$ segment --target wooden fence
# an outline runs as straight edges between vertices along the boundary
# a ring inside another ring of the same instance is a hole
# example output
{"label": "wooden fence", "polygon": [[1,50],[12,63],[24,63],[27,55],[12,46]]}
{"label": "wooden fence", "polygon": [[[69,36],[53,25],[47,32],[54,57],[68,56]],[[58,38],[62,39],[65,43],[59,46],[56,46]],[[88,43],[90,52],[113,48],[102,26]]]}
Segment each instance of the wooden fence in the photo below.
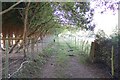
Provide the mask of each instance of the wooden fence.
{"label": "wooden fence", "polygon": [[[4,73],[4,77],[7,78],[8,78],[9,73],[8,75],[9,69],[9,64],[12,64],[10,63],[9,63],[9,59],[12,59],[16,57],[16,60],[18,58],[19,60],[19,56],[20,58],[23,54],[23,57],[21,58],[25,58],[24,57],[22,46],[21,48],[22,43],[21,43],[19,47],[18,44],[20,41],[21,40],[23,39],[21,38],[6,38],[8,37],[0,39],[5,41],[4,45],[3,43],[5,49],[6,50],[2,51],[2,58],[4,62],[5,66],[3,67],[5,75]],[[30,49],[31,53],[30,51],[29,54],[33,60],[34,54],[33,56],[34,50],[35,39],[33,38],[28,38],[26,44],[26,50],[25,48],[27,54],[29,50],[28,49],[29,47],[27,46],[31,46],[31,51]],[[18,41],[18,43],[12,44],[12,48],[10,43],[9,45],[9,43],[14,40],[15,40],[15,42]],[[17,52],[22,51],[23,52],[19,53]],[[21,49],[22,49],[22,50],[19,50]],[[28,43],[29,42],[31,43]]]}
{"label": "wooden fence", "polygon": [[[3,55],[2,56],[4,60],[3,60],[5,65],[2,69],[3,72],[3,69],[5,73],[4,76],[6,78],[10,77],[9,76],[9,72],[8,74],[9,70],[10,65],[11,65],[15,62],[17,61],[14,61],[10,63],[9,63],[11,58],[15,57],[18,61],[20,57],[20,59],[23,58],[24,58],[23,50],[21,46],[16,46],[16,48],[14,47],[12,52],[11,50],[11,53],[9,53],[11,49],[13,47],[14,45],[13,44],[11,48],[10,47],[8,43],[10,39],[10,41],[14,40],[18,40],[16,41],[21,40],[23,39],[21,38],[9,38],[5,37],[7,38],[3,38],[0,40],[5,40],[5,51],[2,52]],[[53,37],[47,36],[48,37],[44,37],[41,41],[41,38],[40,40],[33,38],[35,37],[30,37],[26,39],[26,49],[25,50],[27,55],[28,56],[24,59],[33,60],[35,59],[37,55],[34,53],[38,53],[42,51],[45,47],[46,46],[51,42],[53,41]],[[45,39],[46,42],[44,42]]]}
{"label": "wooden fence", "polygon": [[[103,51],[99,48],[101,48],[100,44],[99,44],[95,41],[91,43],[90,56],[91,59],[90,59],[92,63],[94,63],[99,62],[97,63],[101,62],[105,63],[110,69],[111,67],[111,72],[110,72],[113,78],[115,75],[115,64],[116,64],[114,60],[115,60],[115,55],[114,46],[112,45],[108,47],[112,47],[110,49],[110,54],[108,51],[108,55],[109,54],[111,55],[109,56],[110,55],[106,56],[107,57],[105,58],[110,57],[109,60],[111,62],[104,61],[101,59],[99,58],[101,57],[103,57],[98,55],[98,54],[102,54],[103,53],[98,53]],[[107,53],[107,48],[106,51]],[[100,50],[101,50],[102,51],[100,51]],[[105,55],[103,55],[103,56],[104,56]]]}

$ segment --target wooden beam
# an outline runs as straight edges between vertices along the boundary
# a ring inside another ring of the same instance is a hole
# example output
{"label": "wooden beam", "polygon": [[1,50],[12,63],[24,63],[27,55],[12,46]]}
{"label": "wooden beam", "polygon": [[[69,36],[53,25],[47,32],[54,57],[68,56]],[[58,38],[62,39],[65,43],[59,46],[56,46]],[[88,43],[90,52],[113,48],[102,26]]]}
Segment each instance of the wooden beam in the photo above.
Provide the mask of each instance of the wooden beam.
{"label": "wooden beam", "polygon": [[[10,37],[12,38],[1,38],[0,40],[23,40],[23,38],[14,38]],[[28,37],[27,39],[31,39],[35,37],[33,35],[32,37]]]}
{"label": "wooden beam", "polygon": [[3,38],[1,39],[0,40],[22,40],[24,38]]}

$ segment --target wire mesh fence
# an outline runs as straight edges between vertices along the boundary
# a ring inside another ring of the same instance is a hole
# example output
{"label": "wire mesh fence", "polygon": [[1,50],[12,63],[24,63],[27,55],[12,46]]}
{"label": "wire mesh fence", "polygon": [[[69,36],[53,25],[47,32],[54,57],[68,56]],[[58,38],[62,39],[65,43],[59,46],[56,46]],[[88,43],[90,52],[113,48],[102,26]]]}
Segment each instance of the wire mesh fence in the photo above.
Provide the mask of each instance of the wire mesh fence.
{"label": "wire mesh fence", "polygon": [[26,45],[26,49],[25,49],[27,57],[26,55],[26,58],[25,58],[23,53],[24,53],[22,48],[19,48],[22,46],[18,45],[17,45],[11,53],[9,53],[10,49],[11,49],[8,43],[9,42],[7,38],[3,40],[5,40],[5,46],[3,51],[2,49],[0,50],[2,53],[2,64],[1,62],[2,67],[1,71],[3,72],[2,75],[3,78],[9,78],[19,71],[22,67],[22,66],[30,61],[33,61],[31,60],[35,59],[36,55],[37,57],[39,53],[43,51],[42,50],[48,46],[52,41],[53,43],[54,36],[48,35],[49,36],[45,36],[42,40],[37,40],[36,42],[35,38],[27,39]]}

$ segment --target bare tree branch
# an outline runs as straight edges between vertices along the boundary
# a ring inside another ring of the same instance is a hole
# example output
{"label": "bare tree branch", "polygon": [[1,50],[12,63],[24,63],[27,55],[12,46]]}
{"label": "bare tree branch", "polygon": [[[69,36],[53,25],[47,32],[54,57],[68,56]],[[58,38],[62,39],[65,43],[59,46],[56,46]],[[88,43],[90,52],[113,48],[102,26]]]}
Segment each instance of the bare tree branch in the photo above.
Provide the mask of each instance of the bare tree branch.
{"label": "bare tree branch", "polygon": [[53,15],[49,20],[44,22],[45,23],[42,23],[39,25],[38,24],[34,31],[29,34],[28,37],[35,33],[38,29],[39,27],[40,26],[45,24],[49,22],[53,19]]}
{"label": "bare tree branch", "polygon": [[19,0],[19,1],[7,9],[1,12],[0,11],[0,15],[2,15],[9,11],[19,4],[20,4],[22,0]]}

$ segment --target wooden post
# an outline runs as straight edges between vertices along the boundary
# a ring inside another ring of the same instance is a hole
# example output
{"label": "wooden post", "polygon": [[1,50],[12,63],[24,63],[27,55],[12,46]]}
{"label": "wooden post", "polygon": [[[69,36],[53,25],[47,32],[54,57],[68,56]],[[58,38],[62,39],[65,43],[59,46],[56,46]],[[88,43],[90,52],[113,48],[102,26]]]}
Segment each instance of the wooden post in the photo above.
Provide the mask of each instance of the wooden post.
{"label": "wooden post", "polygon": [[31,56],[30,56],[32,61],[33,59],[34,61],[35,56],[34,58],[35,54],[34,56],[34,38],[32,38],[31,41]]}
{"label": "wooden post", "polygon": [[60,45],[59,41],[59,37],[57,33],[58,45]]}
{"label": "wooden post", "polygon": [[81,52],[82,50],[82,45],[81,47],[82,43],[82,40],[80,40],[80,45],[79,43],[80,49]]}
{"label": "wooden post", "polygon": [[[6,40],[5,43],[6,51],[5,64],[5,78],[8,78],[8,64],[9,66],[8,60],[9,56],[8,58],[8,43],[9,45],[8,40]],[[8,34],[7,37],[5,38],[8,38]]]}
{"label": "wooden post", "polygon": [[25,53],[29,53],[29,39],[27,37],[27,52]]}
{"label": "wooden post", "polygon": [[42,43],[42,51],[43,49],[43,37],[41,41]]}
{"label": "wooden post", "polygon": [[111,54],[111,69],[112,77],[114,77],[114,47],[112,45]]}
{"label": "wooden post", "polygon": [[75,49],[76,47],[76,35],[75,37]]}
{"label": "wooden post", "polygon": [[80,46],[79,44],[80,48],[80,51],[82,51],[82,40],[80,40]]}
{"label": "wooden post", "polygon": [[38,53],[38,39],[36,44],[37,48],[37,55]]}
{"label": "wooden post", "polygon": [[[9,44],[8,48],[10,45],[10,40],[8,40],[8,46]],[[8,34],[8,39],[10,36],[10,34]]]}
{"label": "wooden post", "polygon": [[2,36],[3,41],[3,48],[5,48],[5,40],[3,38],[7,38],[6,37],[4,33],[2,33],[3,37]]}
{"label": "wooden post", "polygon": [[84,50],[87,55],[88,53],[88,40],[85,44],[85,49]]}
{"label": "wooden post", "polygon": [[92,42],[91,45],[90,54],[91,62],[93,63],[94,62],[95,54],[95,42]]}
{"label": "wooden post", "polygon": [[80,41],[78,37],[78,48],[79,50]]}
{"label": "wooden post", "polygon": [[82,52],[83,52],[85,40],[82,42]]}
{"label": "wooden post", "polygon": [[26,41],[24,39],[23,44],[23,50],[24,58],[26,58],[27,57],[26,52]]}

